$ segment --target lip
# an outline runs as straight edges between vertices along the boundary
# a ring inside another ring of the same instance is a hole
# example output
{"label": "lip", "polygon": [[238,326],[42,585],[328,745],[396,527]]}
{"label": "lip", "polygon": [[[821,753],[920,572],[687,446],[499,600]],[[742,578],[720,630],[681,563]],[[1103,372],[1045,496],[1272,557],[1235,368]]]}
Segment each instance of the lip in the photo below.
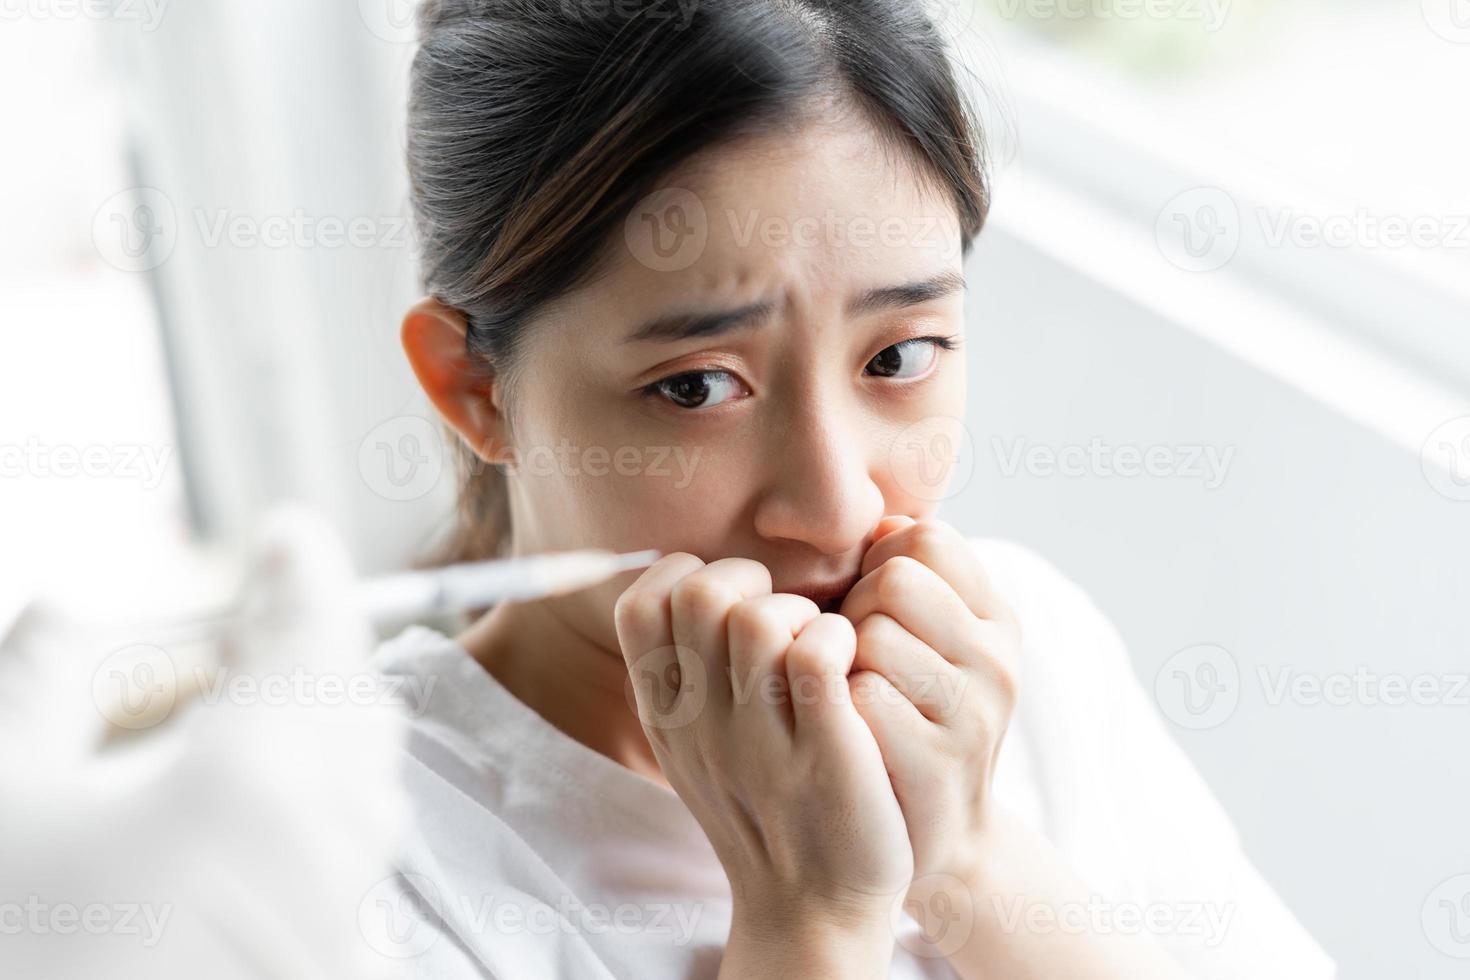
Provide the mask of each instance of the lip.
{"label": "lip", "polygon": [[816,603],[823,612],[835,612],[847,594],[858,581],[861,576],[855,573],[849,577],[834,581],[804,583],[784,590],[790,594],[802,595]]}

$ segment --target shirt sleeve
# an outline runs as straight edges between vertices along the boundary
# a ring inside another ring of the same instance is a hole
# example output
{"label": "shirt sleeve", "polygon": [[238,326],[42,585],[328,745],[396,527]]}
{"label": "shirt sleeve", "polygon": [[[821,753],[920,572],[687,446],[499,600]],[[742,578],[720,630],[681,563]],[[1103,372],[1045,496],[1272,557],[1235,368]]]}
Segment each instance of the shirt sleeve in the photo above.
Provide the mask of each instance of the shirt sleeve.
{"label": "shirt sleeve", "polygon": [[975,541],[986,569],[1021,620],[1023,649],[1020,700],[1011,730],[1029,743],[1044,802],[1046,833],[1094,894],[1095,907],[1078,913],[1106,928],[1151,934],[1195,979],[1213,980],[1332,980],[1336,967],[1250,862],[1226,813],[1170,733],[1135,675],[1120,633],[1077,585],[1035,554],[1008,543]]}

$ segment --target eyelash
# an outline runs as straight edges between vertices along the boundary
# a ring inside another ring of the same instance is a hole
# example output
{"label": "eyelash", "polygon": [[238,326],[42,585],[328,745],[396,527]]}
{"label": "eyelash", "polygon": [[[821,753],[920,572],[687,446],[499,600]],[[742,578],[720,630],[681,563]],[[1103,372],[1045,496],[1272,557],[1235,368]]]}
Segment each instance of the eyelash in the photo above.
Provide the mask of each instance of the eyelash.
{"label": "eyelash", "polygon": [[[641,390],[642,396],[649,398],[661,398],[673,409],[682,413],[692,413],[703,411],[702,407],[687,408],[680,406],[663,396],[660,389],[671,382],[686,378],[725,374],[733,377],[733,373],[723,368],[710,366],[682,371],[650,383]],[[925,341],[944,351],[955,351],[959,345],[958,336],[948,336],[930,335],[905,339],[889,345],[877,353],[881,353],[891,348]],[[914,379],[900,379],[900,383],[913,383]],[[874,358],[869,358],[869,364]]]}
{"label": "eyelash", "polygon": [[946,351],[953,351],[957,349],[959,345],[957,336],[926,336],[922,337],[912,338],[910,340],[927,341]]}

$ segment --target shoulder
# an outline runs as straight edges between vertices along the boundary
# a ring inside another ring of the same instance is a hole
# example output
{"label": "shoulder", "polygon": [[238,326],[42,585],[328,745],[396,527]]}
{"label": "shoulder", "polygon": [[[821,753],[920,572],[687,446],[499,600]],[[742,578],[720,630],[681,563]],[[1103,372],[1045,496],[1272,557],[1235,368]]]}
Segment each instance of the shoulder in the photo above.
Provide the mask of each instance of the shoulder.
{"label": "shoulder", "polygon": [[972,537],[967,539],[997,594],[1017,616],[1030,667],[1060,666],[1089,673],[1122,671],[1131,678],[1131,668],[1122,639],[1112,623],[1083,587],[1049,560],[1022,543],[998,538]]}
{"label": "shoulder", "polygon": [[368,661],[371,668],[382,674],[390,676],[407,676],[441,668],[460,659],[461,649],[455,641],[440,631],[420,625],[411,625],[396,635],[380,643]]}
{"label": "shoulder", "polygon": [[1051,606],[1060,601],[1074,601],[1086,598],[1078,586],[1051,562],[1026,545],[1011,540],[986,537],[968,537],[967,541],[997,589],[1013,608]]}

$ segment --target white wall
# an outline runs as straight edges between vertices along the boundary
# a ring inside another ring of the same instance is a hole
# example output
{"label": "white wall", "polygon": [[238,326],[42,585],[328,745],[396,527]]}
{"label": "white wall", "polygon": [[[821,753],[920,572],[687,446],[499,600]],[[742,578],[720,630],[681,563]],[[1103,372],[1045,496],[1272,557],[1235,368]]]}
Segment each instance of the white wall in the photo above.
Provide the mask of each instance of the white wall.
{"label": "white wall", "polygon": [[[1197,731],[1173,725],[1178,738],[1235,819],[1249,854],[1340,966],[1344,980],[1410,976],[1423,980],[1465,976],[1466,965],[1430,945],[1420,914],[1433,887],[1470,869],[1470,707],[1269,703],[1257,669],[1325,675],[1366,666],[1378,674],[1443,675],[1470,671],[1466,628],[1470,607],[1470,505],[1442,497],[1425,480],[1418,457],[1390,443],[992,228],[983,235],[969,265],[970,410],[977,465],[968,486],[946,505],[945,516],[970,533],[1010,537],[1034,548],[1083,585],[1127,638],[1139,680],[1152,692],[1159,668],[1176,650],[1214,643],[1231,652],[1240,670],[1239,708],[1219,726]],[[1190,478],[1006,475],[996,445],[1086,446],[1095,435],[1108,445],[1234,447],[1225,481],[1213,490]]]}

